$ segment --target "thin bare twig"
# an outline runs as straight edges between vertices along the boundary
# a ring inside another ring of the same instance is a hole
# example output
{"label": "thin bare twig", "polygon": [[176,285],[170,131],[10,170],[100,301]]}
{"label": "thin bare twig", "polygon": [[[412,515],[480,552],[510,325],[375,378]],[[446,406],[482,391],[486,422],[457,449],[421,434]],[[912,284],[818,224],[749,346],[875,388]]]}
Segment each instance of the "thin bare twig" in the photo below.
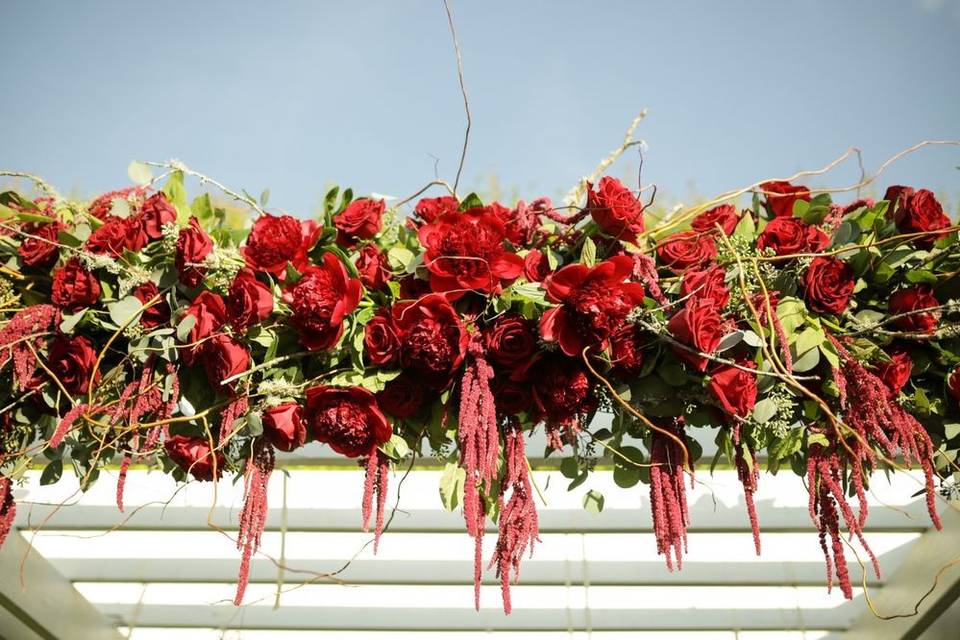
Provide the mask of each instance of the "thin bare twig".
{"label": "thin bare twig", "polygon": [[471,114],[464,80],[462,62],[462,56],[452,15],[447,0],[443,0],[444,7],[452,37],[457,61],[457,71],[460,89],[463,99],[466,118],[466,126],[460,159],[453,186],[454,196],[455,198],[461,175],[464,165],[472,122]]}

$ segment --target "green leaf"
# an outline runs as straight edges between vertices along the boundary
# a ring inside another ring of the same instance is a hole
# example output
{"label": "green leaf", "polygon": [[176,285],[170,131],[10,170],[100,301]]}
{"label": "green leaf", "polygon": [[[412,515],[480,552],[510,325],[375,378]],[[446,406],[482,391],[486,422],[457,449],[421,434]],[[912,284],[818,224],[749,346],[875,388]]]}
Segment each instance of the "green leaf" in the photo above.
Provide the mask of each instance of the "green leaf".
{"label": "green leaf", "polygon": [[193,201],[190,208],[193,215],[197,217],[199,221],[205,221],[213,219],[215,215],[214,207],[213,207],[209,193],[205,193],[200,196],[196,197]]}
{"label": "green leaf", "polygon": [[136,161],[132,161],[127,168],[128,176],[132,182],[140,186],[146,186],[153,180],[153,172],[150,166],[142,162]]}
{"label": "green leaf", "polygon": [[266,188],[261,192],[259,200],[260,205],[263,209],[266,207],[269,199],[270,193],[270,189]]}
{"label": "green leaf", "polygon": [[753,410],[753,417],[756,422],[760,424],[766,423],[768,421],[778,412],[778,405],[773,398],[764,398],[756,403]]}
{"label": "green leaf", "polygon": [[189,335],[196,323],[197,319],[195,315],[187,314],[181,319],[176,328],[176,335],[179,342],[184,343],[189,342]]}
{"label": "green leaf", "polygon": [[135,322],[137,317],[143,311],[143,303],[137,298],[133,296],[128,296],[120,300],[107,305],[109,314],[111,320],[116,326],[121,327],[129,326]]}
{"label": "green leaf", "polygon": [[960,423],[956,422],[949,422],[944,424],[944,432],[946,440],[951,440],[960,435]]}
{"label": "green leaf", "polygon": [[562,460],[560,466],[561,475],[569,479],[573,479],[579,474],[579,466],[575,457],[567,457]]}
{"label": "green leaf", "polygon": [[42,472],[40,479],[40,484],[43,486],[49,485],[58,482],[62,475],[63,467],[62,459],[58,458],[49,462]]}
{"label": "green leaf", "polygon": [[77,324],[84,318],[87,310],[85,309],[73,314],[61,314],[60,332],[68,334],[72,333]]}
{"label": "green leaf", "polygon": [[484,207],[483,203],[479,196],[475,193],[469,193],[462,201],[459,208],[460,211],[464,211],[475,208]]}
{"label": "green leaf", "polygon": [[756,225],[750,213],[742,216],[733,232],[732,237],[740,239],[744,239],[752,242],[756,235]]}
{"label": "green leaf", "polygon": [[162,191],[177,210],[178,215],[176,220],[181,224],[187,224],[191,213],[186,190],[184,186],[184,177],[182,171],[174,171],[167,180]]}
{"label": "green leaf", "polygon": [[415,256],[411,250],[401,246],[389,248],[387,255],[388,262],[393,270],[408,272],[408,266],[414,262]]}
{"label": "green leaf", "polygon": [[586,511],[593,513],[598,513],[602,512],[604,505],[604,497],[602,493],[594,490],[590,490],[583,496],[583,506]]}
{"label": "green leaf", "polygon": [[809,371],[816,367],[820,361],[820,348],[813,348],[800,355],[793,363],[793,370],[798,373],[801,373]]}
{"label": "green leaf", "polygon": [[596,245],[590,237],[587,237],[584,241],[581,251],[580,260],[581,263],[589,267],[595,266],[596,260]]}
{"label": "green leaf", "polygon": [[927,270],[909,270],[905,276],[907,281],[911,283],[918,283],[937,284],[938,279],[935,274]]}
{"label": "green leaf", "polygon": [[248,435],[255,438],[263,434],[263,427],[261,414],[255,412],[251,412],[246,417],[247,431]]}
{"label": "green leaf", "polygon": [[442,503],[444,507],[447,511],[454,511],[458,505],[462,504],[466,474],[465,470],[457,464],[449,461],[445,466],[440,479],[439,490]]}
{"label": "green leaf", "polygon": [[402,460],[410,451],[409,446],[405,439],[396,434],[393,434],[390,439],[381,447],[384,453],[394,460]]}
{"label": "green leaf", "polygon": [[778,460],[783,460],[801,449],[803,442],[804,428],[794,428],[787,432],[785,437],[772,443],[768,449],[771,458]]}

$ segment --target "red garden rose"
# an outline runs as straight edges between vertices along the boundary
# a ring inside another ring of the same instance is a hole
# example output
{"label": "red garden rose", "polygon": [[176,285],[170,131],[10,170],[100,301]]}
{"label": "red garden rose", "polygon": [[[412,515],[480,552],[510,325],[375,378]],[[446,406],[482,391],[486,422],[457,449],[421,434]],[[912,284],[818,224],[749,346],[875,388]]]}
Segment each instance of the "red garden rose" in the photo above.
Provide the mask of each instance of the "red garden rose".
{"label": "red garden rose", "polygon": [[423,385],[418,383],[414,375],[406,373],[402,374],[386,383],[384,389],[376,394],[378,405],[387,413],[398,418],[406,418],[415,414],[422,406],[424,393]]}
{"label": "red garden rose", "polygon": [[634,324],[627,323],[613,334],[610,339],[611,349],[611,364],[616,372],[629,376],[633,376],[639,373],[642,369],[645,359],[643,351],[650,339],[645,336],[641,327]]}
{"label": "red garden rose", "polygon": [[322,230],[314,220],[301,221],[289,215],[277,216],[263,214],[254,223],[250,234],[241,250],[248,266],[255,270],[270,273],[280,279],[284,278],[287,266],[290,263],[297,271],[302,272],[309,264],[308,253],[316,242]]}
{"label": "red garden rose", "polygon": [[703,270],[690,269],[684,273],[681,283],[681,297],[702,300],[708,300],[719,310],[726,306],[731,294],[725,284],[726,273],[724,269],[716,264]]}
{"label": "red garden rose", "polygon": [[496,380],[492,390],[498,415],[506,416],[513,416],[531,409],[533,398],[529,384],[507,380],[502,382]]}
{"label": "red garden rose", "polygon": [[529,282],[541,282],[550,274],[550,269],[548,257],[538,249],[531,249],[524,258],[523,277]]}
{"label": "red garden rose", "polygon": [[333,218],[333,223],[338,232],[337,243],[343,246],[350,247],[358,240],[365,240],[373,238],[381,229],[383,215],[385,208],[385,201],[362,198],[353,201],[340,213]]}
{"label": "red garden rose", "polygon": [[[902,330],[908,332],[929,334],[935,332],[939,316],[939,303],[933,295],[932,288],[928,285],[923,284],[897,290],[890,296],[888,308],[891,315],[910,314],[897,318],[894,322]],[[920,311],[930,309],[930,313],[911,313]]]}
{"label": "red garden rose", "polygon": [[903,346],[896,346],[886,352],[892,361],[879,363],[876,367],[877,374],[883,381],[889,389],[892,395],[897,395],[909,379],[912,371],[912,359],[910,355],[909,349]]}
{"label": "red garden rose", "polygon": [[381,291],[386,290],[386,283],[392,279],[393,275],[386,256],[375,244],[367,244],[362,247],[354,263],[363,286],[371,291]]}
{"label": "red garden rose", "polygon": [[886,214],[887,218],[892,220],[898,217],[906,206],[909,199],[916,191],[911,187],[899,185],[892,185],[887,188],[883,199],[889,202]]}
{"label": "red garden rose", "polygon": [[91,253],[108,255],[115,257],[122,255],[124,250],[136,252],[142,249],[145,245],[147,240],[138,223],[129,219],[124,219],[112,216],[108,216],[104,221],[103,225],[91,233],[84,246]]}
{"label": "red garden rose", "polygon": [[949,393],[953,396],[954,399],[960,402],[960,366],[951,371],[947,379],[947,385]]}
{"label": "red garden rose", "polygon": [[264,433],[276,449],[283,451],[292,451],[303,445],[306,439],[306,427],[303,421],[300,405],[295,402],[288,402],[265,409],[262,414],[262,422]]}
{"label": "red garden rose", "polygon": [[398,331],[388,310],[381,309],[368,321],[364,328],[364,352],[369,363],[382,367],[390,367],[398,363],[400,351],[400,343],[398,335]]}
{"label": "red garden rose", "polygon": [[272,290],[267,285],[257,279],[253,271],[248,269],[243,269],[238,273],[230,287],[225,303],[228,320],[234,328],[241,331],[266,319],[272,313],[274,305]]}
{"label": "red garden rose", "polygon": [[214,456],[207,438],[181,435],[177,435],[167,439],[164,444],[167,456],[182,469],[192,475],[198,481],[211,481],[221,476],[225,463],[224,456],[218,451]]}
{"label": "red garden rose", "polygon": [[[950,218],[944,213],[941,205],[937,200],[932,192],[926,189],[921,189],[908,195],[904,204],[898,207],[894,216],[898,231],[905,234],[938,231],[951,226]],[[914,242],[919,246],[930,247],[938,238],[946,236],[947,232],[915,238]]]}
{"label": "red garden rose", "polygon": [[35,269],[46,270],[52,268],[59,258],[58,233],[66,228],[61,222],[40,223],[42,224],[28,223],[22,227],[23,234],[28,234],[22,240],[18,249],[18,253],[24,266]]}
{"label": "red garden rose", "polygon": [[91,374],[97,358],[97,353],[89,339],[84,336],[74,336],[58,335],[50,344],[47,360],[49,369],[70,394],[86,394],[89,388]]}
{"label": "red garden rose", "polygon": [[223,382],[226,380],[247,370],[250,364],[250,357],[248,349],[245,345],[228,334],[220,333],[213,335],[203,346],[203,365],[211,386],[218,391],[232,392],[237,382]]}
{"label": "red garden rose", "polygon": [[757,248],[761,250],[772,249],[776,255],[781,256],[805,253],[814,253],[823,250],[829,243],[829,238],[824,232],[815,226],[806,224],[797,218],[789,217],[779,217],[770,221],[759,235],[756,244]]}
{"label": "red garden rose", "polygon": [[470,212],[446,214],[433,223],[422,226],[418,232],[420,243],[425,249],[424,265],[430,273],[430,284],[433,291],[446,293],[450,299],[457,299],[470,290],[487,293],[498,292],[502,285],[514,281],[523,271],[523,258],[505,249],[504,243],[506,230],[502,221],[492,213],[481,210],[475,214]]}
{"label": "red garden rose", "polygon": [[852,268],[845,262],[835,257],[829,256],[818,256],[811,262],[804,275],[804,298],[809,308],[818,313],[825,313],[840,314],[845,310],[853,293],[855,284]]}
{"label": "red garden rose", "polygon": [[430,294],[414,302],[404,302],[394,305],[392,311],[394,322],[399,332],[401,343],[401,362],[404,367],[420,375],[424,384],[435,389],[442,389],[448,386],[464,358],[469,340],[469,336],[462,320],[446,298],[438,294]]}
{"label": "red garden rose", "polygon": [[[146,328],[151,329],[169,323],[171,315],[170,309],[166,300],[160,298],[149,307],[145,308],[141,316],[141,324]],[[159,290],[156,284],[151,281],[148,281],[139,285],[132,291],[132,295],[145,304],[159,295]]]}
{"label": "red garden rose", "polygon": [[[755,406],[757,397],[757,388],[756,375],[740,368],[725,364],[720,364],[710,372],[709,390],[727,413],[741,417],[747,417]],[[755,363],[748,360],[741,360],[737,364],[751,369],[755,368]]]}
{"label": "red garden rose", "polygon": [[[668,323],[668,330],[680,342],[702,353],[711,354],[715,351],[723,335],[722,319],[718,310],[711,300],[691,298],[686,303],[682,310],[676,313]],[[699,371],[704,371],[708,363],[708,358],[674,345],[673,350],[678,357]]]}
{"label": "red garden rose", "polygon": [[206,270],[200,265],[213,249],[213,242],[200,225],[196,217],[191,216],[188,226],[180,230],[176,244],[175,264],[178,271],[180,282],[189,287],[197,287],[202,281]]}
{"label": "red garden rose", "polygon": [[789,217],[793,216],[794,203],[798,200],[810,201],[811,195],[807,186],[793,185],[787,181],[769,181],[761,184],[760,187],[764,192],[768,209],[774,217]]}
{"label": "red garden rose", "polygon": [[378,406],[374,394],[361,387],[340,388],[320,385],[306,390],[306,412],[311,430],[316,440],[329,445],[336,452],[349,458],[372,455],[378,446],[388,441],[392,435],[392,429]]}
{"label": "red garden rose", "polygon": [[549,356],[539,360],[530,370],[529,379],[532,386],[535,419],[558,425],[567,425],[575,423],[579,417],[596,409],[598,403],[590,375],[578,360],[554,356]]}
{"label": "red garden rose", "polygon": [[730,204],[721,204],[696,216],[691,223],[691,227],[694,231],[705,233],[716,232],[718,225],[725,235],[732,234],[740,219],[735,207]]}
{"label": "red garden rose", "polygon": [[146,199],[143,204],[137,217],[139,223],[145,235],[152,241],[160,240],[163,236],[162,229],[164,225],[175,222],[177,218],[177,213],[175,208],[167,199],[164,193],[158,192]]}
{"label": "red garden rose", "polygon": [[581,264],[571,264],[550,275],[543,283],[548,300],[559,305],[546,311],[540,319],[540,334],[546,342],[558,342],[565,355],[579,358],[584,348],[588,346],[603,345],[612,333],[622,326],[631,310],[642,303],[644,295],[643,285],[626,281],[633,271],[633,261],[625,256],[615,256],[591,268]]}
{"label": "red garden rose", "polygon": [[332,253],[324,253],[320,264],[306,267],[301,278],[285,295],[292,311],[291,323],[300,332],[300,342],[309,350],[326,350],[332,348],[342,335],[344,318],[356,308],[362,295],[362,286],[358,279],[350,278],[343,263]]}
{"label": "red garden rose", "polygon": [[517,314],[506,314],[497,317],[493,322],[484,332],[484,337],[488,358],[494,362],[503,366],[512,367],[527,361],[534,353],[536,346],[536,338],[530,322],[524,317]]}
{"label": "red garden rose", "polygon": [[137,200],[143,194],[144,188],[139,186],[135,186],[117,190],[102,194],[93,200],[88,206],[88,212],[94,217],[98,219],[103,220],[112,214],[114,201],[119,199],[128,201],[132,198]]}
{"label": "red garden rose", "polygon": [[98,279],[84,267],[78,258],[72,258],[53,273],[51,293],[50,299],[53,304],[69,312],[75,312],[95,304],[101,295],[101,287]]}
{"label": "red garden rose", "polygon": [[421,222],[429,224],[435,222],[438,218],[451,213],[456,213],[459,208],[459,203],[456,198],[449,196],[442,196],[435,198],[425,198],[420,200],[415,207],[414,214]]}
{"label": "red garden rose", "polygon": [[204,290],[194,299],[186,311],[186,315],[191,315],[197,319],[188,333],[188,346],[183,352],[184,361],[192,365],[196,358],[204,349],[207,339],[224,326],[227,320],[227,314],[225,304],[221,296],[213,292]]}
{"label": "red garden rose", "polygon": [[693,231],[686,231],[674,234],[663,240],[656,250],[657,256],[662,265],[677,273],[681,273],[691,268],[698,268],[711,261],[717,256],[717,250],[715,242],[711,235]]}
{"label": "red garden rose", "polygon": [[604,233],[629,242],[635,241],[638,234],[644,232],[643,208],[638,199],[616,178],[606,176],[601,178],[596,188],[588,182],[587,207],[593,219]]}

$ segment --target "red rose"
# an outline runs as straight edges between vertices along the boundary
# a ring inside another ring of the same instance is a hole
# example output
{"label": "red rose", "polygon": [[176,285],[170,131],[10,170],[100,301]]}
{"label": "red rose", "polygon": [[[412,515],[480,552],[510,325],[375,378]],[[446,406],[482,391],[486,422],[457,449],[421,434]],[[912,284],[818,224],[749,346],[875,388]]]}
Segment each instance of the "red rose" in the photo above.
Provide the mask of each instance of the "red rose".
{"label": "red rose", "polygon": [[695,231],[703,233],[716,232],[718,224],[724,234],[728,235],[732,234],[740,219],[735,207],[730,204],[722,204],[704,212],[695,217],[691,223],[691,228]]}
{"label": "red rose", "polygon": [[243,331],[248,327],[264,320],[272,313],[274,305],[273,296],[270,287],[258,280],[252,270],[244,269],[238,273],[230,287],[225,303],[228,321],[236,330]]}
{"label": "red rose", "polygon": [[[890,313],[895,316],[906,314],[896,319],[895,324],[905,332],[930,334],[935,332],[939,316],[939,303],[933,295],[932,288],[928,285],[922,284],[897,290],[890,296],[888,308]],[[930,313],[915,313],[926,309],[931,309]]]}
{"label": "red rose", "polygon": [[101,287],[98,279],[84,267],[78,258],[71,258],[68,262],[53,273],[51,295],[50,300],[57,306],[69,312],[75,312],[95,304],[101,295]]}
{"label": "red rose", "polygon": [[691,268],[697,268],[713,260],[717,255],[717,249],[713,238],[709,235],[693,231],[674,233],[657,246],[657,257],[662,264],[675,272],[679,273]]}
{"label": "red rose", "polygon": [[579,361],[555,356],[541,359],[531,369],[530,374],[536,421],[545,420],[551,424],[566,425],[575,423],[579,416],[589,413],[596,409],[598,403],[591,378]]}
{"label": "red rose", "polygon": [[98,219],[103,220],[112,214],[114,201],[119,199],[129,201],[132,197],[137,199],[142,195],[144,188],[137,186],[117,190],[102,194],[93,200],[88,206],[88,212],[94,217]]}
{"label": "red rose", "polygon": [[188,227],[181,229],[176,244],[175,264],[178,271],[180,282],[189,287],[197,287],[202,281],[206,270],[200,265],[213,249],[213,242],[206,232],[202,229],[196,217],[191,216]]}
{"label": "red rose", "polygon": [[392,429],[377,404],[375,396],[369,391],[360,387],[339,388],[320,385],[306,390],[306,413],[309,417],[310,428],[316,440],[329,445],[336,452],[347,457],[372,456],[378,446],[388,441],[392,435]]}
{"label": "red rose", "polygon": [[948,377],[947,382],[948,390],[955,400],[960,401],[960,366],[952,370]]}
{"label": "red rose", "polygon": [[524,258],[523,276],[529,282],[541,282],[549,275],[550,271],[548,256],[537,249],[531,249]]}
{"label": "red rose", "polygon": [[892,395],[897,395],[909,379],[912,371],[912,360],[909,350],[903,346],[896,346],[886,352],[892,361],[879,363],[876,367],[877,374],[888,387]]}
{"label": "red rose", "polygon": [[415,216],[425,223],[432,223],[442,216],[452,213],[456,213],[459,207],[459,203],[456,198],[449,196],[441,196],[443,197],[421,199],[417,204],[414,211]]}
{"label": "red rose", "polygon": [[533,354],[536,346],[536,339],[530,321],[517,314],[506,314],[497,317],[494,321],[484,332],[484,336],[488,357],[494,362],[503,366],[512,367],[527,361]]}
{"label": "red rose", "polygon": [[84,245],[86,249],[92,253],[101,254],[118,257],[126,250],[137,252],[144,248],[148,240],[138,221],[132,218],[123,219],[117,217],[109,216],[104,219],[104,224],[91,234]]}
{"label": "red rose", "polygon": [[887,188],[883,199],[889,202],[886,214],[887,219],[895,220],[906,206],[909,199],[916,191],[911,187],[899,185],[893,185]]}
{"label": "red rose", "polygon": [[626,241],[634,242],[638,234],[644,232],[643,208],[638,199],[618,179],[605,176],[599,182],[596,189],[588,181],[587,206],[593,219],[604,233]]}
{"label": "red rose", "polygon": [[769,181],[759,185],[766,197],[767,208],[774,217],[792,217],[794,208],[794,203],[798,200],[811,201],[811,194],[807,187],[792,184],[786,181]]}
{"label": "red rose", "polygon": [[283,279],[288,264],[292,264],[296,270],[302,272],[309,264],[308,253],[316,242],[322,230],[314,220],[300,221],[289,215],[277,216],[263,214],[254,223],[250,234],[241,250],[248,266],[257,271],[264,271]]}
{"label": "red rose", "polygon": [[[897,208],[895,219],[896,225],[899,232],[905,234],[937,231],[951,226],[951,222],[932,192],[926,189],[920,189],[908,196],[904,205]],[[945,232],[916,238],[913,240],[918,246],[929,247],[939,238],[946,236],[949,232]]]}
{"label": "red rose", "polygon": [[[722,319],[718,310],[711,300],[699,300],[691,297],[686,303],[682,310],[675,314],[668,323],[668,330],[679,341],[700,352],[707,354],[712,354],[719,344],[723,334]],[[703,371],[707,368],[708,359],[700,355],[679,347],[673,347],[674,351],[678,357],[699,371]]]}
{"label": "red rose", "polygon": [[361,281],[368,290],[375,291],[382,291],[386,289],[386,283],[394,278],[385,254],[374,244],[367,244],[362,247],[354,263],[356,267]]}
{"label": "red rose", "polygon": [[627,323],[611,336],[611,364],[616,372],[630,376],[634,376],[642,370],[645,358],[643,350],[649,342],[648,337],[644,336],[643,330],[638,325]]}
{"label": "red rose", "polygon": [[429,224],[422,226],[418,233],[420,244],[425,248],[424,265],[430,273],[431,289],[436,292],[447,292],[449,298],[456,299],[471,290],[487,293],[498,292],[503,284],[508,283],[519,277],[523,269],[523,258],[504,248],[505,230],[503,222],[494,214],[482,210],[475,214],[470,212],[448,214]]}
{"label": "red rose", "polygon": [[170,203],[162,192],[158,192],[145,200],[141,208],[137,219],[145,235],[152,241],[158,240],[163,237],[162,229],[164,225],[175,222],[177,218],[176,208]]}
{"label": "red rose", "polygon": [[546,342],[558,342],[565,355],[579,358],[585,347],[605,343],[609,336],[623,325],[629,312],[642,303],[644,293],[642,284],[625,282],[633,271],[633,261],[625,256],[615,256],[590,268],[582,264],[568,265],[548,277],[543,283],[548,301],[561,305],[545,311],[540,322],[540,334]]}
{"label": "red rose", "polygon": [[377,403],[387,413],[398,418],[406,418],[415,414],[421,407],[423,400],[423,387],[412,374],[402,373],[401,375],[387,382],[383,390],[376,394]]}
{"label": "red rose", "polygon": [[804,275],[804,299],[811,310],[821,313],[827,313],[840,314],[845,310],[852,295],[855,285],[852,268],[843,261],[831,256],[818,256],[812,261]]}
{"label": "red rose", "polygon": [[302,419],[300,406],[295,402],[290,402],[267,408],[262,415],[262,423],[265,434],[276,449],[289,452],[303,445],[306,438],[306,428]]}
{"label": "red rose", "polygon": [[219,478],[225,465],[224,457],[219,451],[213,455],[207,438],[177,435],[167,439],[164,444],[165,451],[168,457],[183,470],[188,472],[198,481],[212,481],[215,477]]}
{"label": "red rose", "polygon": [[334,217],[333,223],[338,232],[337,242],[343,246],[351,247],[358,240],[365,240],[373,238],[381,229],[383,215],[385,208],[385,201],[362,198],[353,201],[340,213]]}
{"label": "red rose", "polygon": [[211,386],[216,390],[226,390],[232,392],[236,381],[224,383],[227,379],[244,372],[249,368],[250,360],[249,352],[244,344],[225,333],[214,334],[204,345],[203,352],[203,365]]}
{"label": "red rose", "polygon": [[[741,417],[747,417],[756,405],[757,391],[756,375],[730,365],[723,364],[714,368],[710,374],[709,389],[725,411],[730,414]],[[751,369],[755,368],[755,363],[748,360],[740,360],[738,364]]]}
{"label": "red rose", "polygon": [[775,255],[782,256],[805,253],[813,253],[821,251],[829,244],[829,238],[824,232],[815,226],[803,223],[800,219],[791,217],[779,217],[770,221],[759,235],[756,244],[757,248],[764,252],[768,248],[773,250]]}
{"label": "red rose", "polygon": [[448,386],[454,373],[463,361],[469,340],[469,336],[463,322],[456,311],[442,294],[429,294],[414,302],[402,302],[395,305],[392,310],[394,322],[399,332],[401,343],[401,362],[403,366],[420,375],[424,384],[435,389],[442,389]]}
{"label": "red rose", "polygon": [[714,265],[702,270],[691,269],[685,272],[681,284],[681,297],[710,301],[718,310],[723,308],[729,300],[730,294],[725,284],[726,271],[718,265]]}
{"label": "red rose", "polygon": [[502,416],[513,416],[531,409],[533,398],[529,384],[524,384],[508,380],[503,382],[499,382],[494,385],[492,390],[497,411]]}
{"label": "red rose", "polygon": [[66,227],[60,221],[40,224],[28,223],[22,226],[22,232],[26,234],[18,248],[18,253],[24,266],[35,269],[48,270],[56,263],[59,257],[58,233]]}
{"label": "red rose", "polygon": [[194,316],[196,320],[188,335],[188,347],[184,352],[184,359],[188,364],[192,364],[196,358],[203,350],[207,339],[223,327],[227,320],[227,315],[225,305],[221,296],[215,293],[204,290],[192,301],[185,314]]}
{"label": "red rose", "polygon": [[47,357],[48,367],[68,392],[72,394],[86,394],[89,388],[91,374],[97,358],[97,352],[85,336],[74,336],[58,335],[51,343]]}
{"label": "red rose", "polygon": [[[141,316],[140,324],[149,329],[169,323],[171,312],[168,303],[162,297],[149,307],[145,308]],[[132,291],[132,295],[145,304],[159,295],[159,290],[156,284],[150,281],[141,284]]]}
{"label": "red rose", "polygon": [[397,333],[397,329],[388,310],[380,309],[367,323],[364,328],[364,351],[370,363],[382,367],[391,367],[399,361],[400,343]]}
{"label": "red rose", "polygon": [[361,281],[349,277],[343,263],[332,253],[324,253],[320,265],[313,265],[305,269],[301,278],[285,295],[292,311],[291,324],[300,332],[300,341],[308,350],[326,350],[332,348],[342,335],[344,318],[356,308],[362,295]]}

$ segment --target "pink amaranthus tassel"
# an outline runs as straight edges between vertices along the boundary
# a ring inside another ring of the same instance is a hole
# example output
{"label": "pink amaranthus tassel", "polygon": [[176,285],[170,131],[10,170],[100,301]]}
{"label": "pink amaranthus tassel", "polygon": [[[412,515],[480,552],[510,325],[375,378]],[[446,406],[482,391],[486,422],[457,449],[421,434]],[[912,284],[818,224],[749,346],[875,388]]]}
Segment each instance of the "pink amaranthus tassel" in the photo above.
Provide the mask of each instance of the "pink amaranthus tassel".
{"label": "pink amaranthus tassel", "polygon": [[12,527],[16,514],[16,504],[13,497],[13,484],[11,479],[6,477],[0,477],[0,547],[1,549]]}
{"label": "pink amaranthus tassel", "polygon": [[360,462],[366,469],[364,492],[362,506],[362,527],[365,532],[369,530],[369,523],[373,509],[373,498],[375,493],[377,500],[374,533],[374,554],[378,551],[379,541],[383,530],[385,506],[389,480],[389,458],[377,448],[373,452]]}
{"label": "pink amaranthus tassel", "polygon": [[275,456],[273,448],[270,444],[261,441],[252,459],[248,462],[245,475],[245,499],[240,518],[237,545],[242,551],[242,558],[234,604],[241,605],[248,582],[251,558],[259,548],[266,521],[268,508],[267,497],[268,484],[275,465]]}
{"label": "pink amaranthus tassel", "polygon": [[[651,434],[651,466],[650,470],[651,482],[650,489],[654,531],[658,554],[664,555],[668,569],[672,571],[675,557],[677,569],[682,568],[682,555],[687,549],[687,529],[689,518],[684,482],[684,454],[680,446],[671,438],[654,430]],[[672,427],[661,427],[673,432],[682,440],[684,436],[682,423]]]}

